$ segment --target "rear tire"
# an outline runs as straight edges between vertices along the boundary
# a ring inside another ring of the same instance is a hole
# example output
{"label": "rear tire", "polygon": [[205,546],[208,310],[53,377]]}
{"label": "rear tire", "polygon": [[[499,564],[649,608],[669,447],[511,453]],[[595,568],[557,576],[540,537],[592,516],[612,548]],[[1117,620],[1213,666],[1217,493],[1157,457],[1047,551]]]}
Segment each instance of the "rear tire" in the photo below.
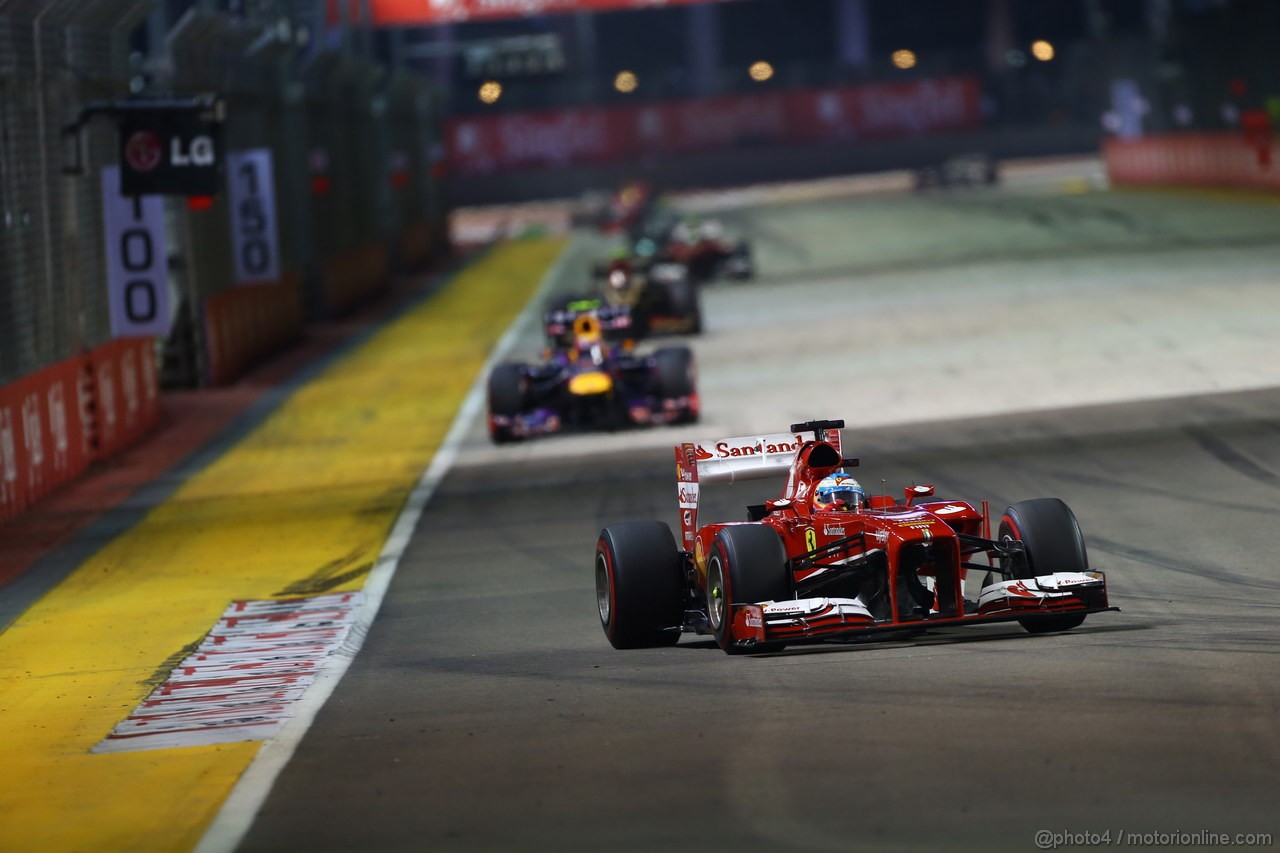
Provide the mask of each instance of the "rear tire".
{"label": "rear tire", "polygon": [[[511,417],[517,417],[525,407],[527,388],[523,365],[512,363],[495,365],[488,379],[488,397],[490,414]],[[498,444],[510,442],[517,439],[507,428],[494,425],[491,417],[490,422],[490,432],[492,440]]]}
{"label": "rear tire", "polygon": [[792,596],[790,580],[786,570],[787,556],[781,538],[773,528],[764,524],[749,524],[723,528],[715,537],[707,563],[706,600],[709,620],[718,645],[728,654],[778,651],[784,646],[780,643],[771,643],[749,648],[732,645],[730,630],[734,605],[786,599]]}
{"label": "rear tire", "polygon": [[[998,538],[1002,541],[1008,538],[1023,541],[1024,558],[1002,562],[1002,569],[1016,578],[1023,579],[1060,572],[1088,572],[1088,559],[1084,538],[1074,514],[1064,502],[1056,498],[1042,498],[1015,503],[1006,510],[999,525]],[[1087,614],[1076,613],[1054,616],[1020,619],[1019,623],[1030,633],[1048,633],[1072,629],[1083,623]]]}
{"label": "rear tire", "polygon": [[680,556],[670,529],[663,522],[644,521],[615,524],[602,529],[596,548],[595,573],[598,609],[602,627],[613,648],[620,649],[672,646],[678,641],[683,621],[683,600],[684,582]]}
{"label": "rear tire", "polygon": [[657,350],[654,354],[657,396],[665,400],[677,398],[688,398],[688,405],[682,414],[673,422],[682,423],[695,423],[699,416],[699,407],[696,392],[696,368],[692,351],[687,347],[671,347]]}
{"label": "rear tire", "polygon": [[756,273],[751,247],[745,241],[736,245],[733,250],[731,262],[737,267],[733,277],[739,280],[746,280],[754,278]]}
{"label": "rear tire", "polygon": [[688,321],[688,329],[690,333],[700,333],[702,329],[702,320],[699,289],[687,278],[669,283],[666,288],[669,310],[671,314]]}
{"label": "rear tire", "polygon": [[692,395],[696,390],[696,374],[692,350],[687,347],[670,347],[657,350],[654,354],[654,359],[658,396],[667,399]]}

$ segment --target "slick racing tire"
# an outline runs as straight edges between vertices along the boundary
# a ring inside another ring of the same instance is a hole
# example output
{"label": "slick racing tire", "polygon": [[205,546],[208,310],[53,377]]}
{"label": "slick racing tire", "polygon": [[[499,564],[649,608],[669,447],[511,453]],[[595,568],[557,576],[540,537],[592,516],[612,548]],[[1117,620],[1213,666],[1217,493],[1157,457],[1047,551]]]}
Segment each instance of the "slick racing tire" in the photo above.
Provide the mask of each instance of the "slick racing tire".
{"label": "slick racing tire", "polygon": [[[696,370],[692,351],[687,347],[661,348],[654,353],[654,363],[656,395],[665,401],[676,398],[696,398]],[[697,399],[693,399],[684,414],[679,418],[679,422],[692,423],[698,419]]]}
{"label": "slick racing tire", "polygon": [[784,646],[779,642],[753,647],[733,646],[731,639],[731,624],[734,605],[792,598],[787,567],[787,556],[781,538],[773,528],[764,524],[726,526],[715,537],[707,563],[706,598],[708,618],[718,645],[728,654],[778,651]]}
{"label": "slick racing tire", "polygon": [[695,284],[686,277],[667,285],[667,299],[671,315],[689,320],[688,332],[694,334],[702,333],[702,318],[699,289]]}
{"label": "slick racing tire", "polygon": [[[526,381],[522,365],[514,363],[505,363],[494,366],[488,380],[488,401],[490,414],[514,417],[521,413],[525,405]],[[490,419],[490,431],[492,440],[499,444],[513,441],[517,438],[504,427],[495,426]]]}
{"label": "slick racing tire", "polygon": [[687,347],[670,347],[657,350],[654,354],[654,365],[658,396],[667,399],[692,395],[696,389],[696,375],[692,350]]}
{"label": "slick racing tire", "polygon": [[755,277],[755,268],[750,245],[744,241],[735,246],[727,263],[734,267],[733,278],[741,280],[751,279]]}
{"label": "slick racing tire", "polygon": [[680,557],[672,533],[665,523],[654,521],[617,523],[603,529],[598,540],[595,556],[595,579],[599,616],[604,633],[614,648],[621,649],[672,646],[678,641],[683,623],[684,582]]}
{"label": "slick racing tire", "polygon": [[[1002,562],[1002,569],[1016,578],[1023,579],[1060,572],[1088,572],[1088,559],[1084,538],[1074,514],[1064,502],[1056,498],[1043,498],[1019,502],[1006,509],[998,529],[998,539],[1003,541],[1007,538],[1022,541],[1024,548],[1023,558]],[[1035,634],[1069,630],[1083,623],[1086,614],[1075,613],[1055,616],[1033,617],[1018,620],[1024,629]]]}

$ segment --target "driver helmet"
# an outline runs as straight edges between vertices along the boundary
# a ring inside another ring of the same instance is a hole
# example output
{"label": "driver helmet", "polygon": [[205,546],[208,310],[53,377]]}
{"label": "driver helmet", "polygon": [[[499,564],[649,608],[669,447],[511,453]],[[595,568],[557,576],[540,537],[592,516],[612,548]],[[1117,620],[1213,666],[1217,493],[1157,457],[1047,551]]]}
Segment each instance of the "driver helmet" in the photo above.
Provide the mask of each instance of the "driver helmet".
{"label": "driver helmet", "polygon": [[609,271],[607,279],[608,285],[617,290],[625,290],[631,283],[631,277],[626,269],[621,267],[617,267]]}
{"label": "driver helmet", "polygon": [[835,510],[852,511],[860,508],[865,503],[865,494],[858,481],[851,476],[842,472],[836,472],[825,477],[818,485],[814,493],[813,502],[814,508],[820,510]]}

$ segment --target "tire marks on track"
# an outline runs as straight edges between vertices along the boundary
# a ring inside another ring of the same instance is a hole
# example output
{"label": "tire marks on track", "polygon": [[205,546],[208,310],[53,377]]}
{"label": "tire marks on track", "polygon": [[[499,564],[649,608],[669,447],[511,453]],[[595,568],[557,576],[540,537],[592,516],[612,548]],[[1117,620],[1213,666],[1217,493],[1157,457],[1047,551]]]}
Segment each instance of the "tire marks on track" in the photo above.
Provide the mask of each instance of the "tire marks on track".
{"label": "tire marks on track", "polygon": [[1185,433],[1207,453],[1228,468],[1242,476],[1272,488],[1280,488],[1280,475],[1256,462],[1232,446],[1227,441],[1203,427],[1195,426],[1186,428]]}

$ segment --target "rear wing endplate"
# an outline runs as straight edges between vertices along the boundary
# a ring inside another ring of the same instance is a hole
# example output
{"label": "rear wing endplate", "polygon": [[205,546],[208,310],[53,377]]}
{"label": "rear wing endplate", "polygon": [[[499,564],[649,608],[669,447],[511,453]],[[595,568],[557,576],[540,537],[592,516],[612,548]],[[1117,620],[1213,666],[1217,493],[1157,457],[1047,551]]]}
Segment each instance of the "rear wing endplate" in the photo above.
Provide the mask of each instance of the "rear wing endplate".
{"label": "rear wing endplate", "polygon": [[[674,447],[677,483],[677,495],[682,535],[682,547],[686,550],[693,550],[701,484],[766,478],[787,473],[795,460],[797,451],[808,441],[825,440],[840,451],[840,427],[844,422],[825,421],[793,425],[793,432],[729,438],[710,442],[685,442]],[[794,429],[810,426],[814,429]]]}

